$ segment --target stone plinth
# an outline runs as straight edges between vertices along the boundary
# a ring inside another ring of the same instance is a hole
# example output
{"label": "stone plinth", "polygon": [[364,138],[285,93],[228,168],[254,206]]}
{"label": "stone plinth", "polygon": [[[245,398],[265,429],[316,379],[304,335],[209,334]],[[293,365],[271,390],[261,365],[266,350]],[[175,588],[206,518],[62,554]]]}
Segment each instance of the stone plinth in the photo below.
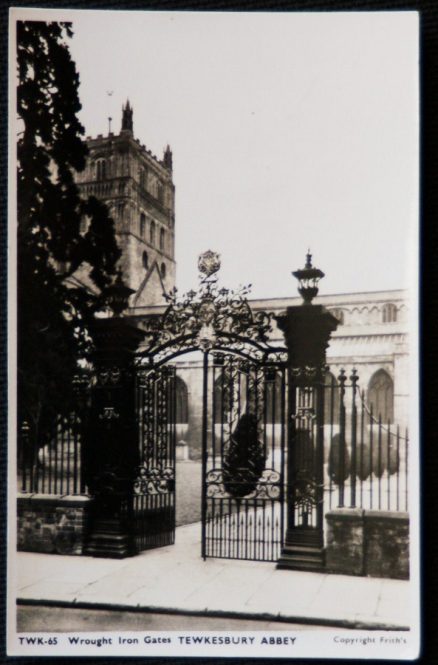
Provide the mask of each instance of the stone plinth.
{"label": "stone plinth", "polygon": [[178,441],[176,444],[176,461],[185,461],[189,459],[189,449],[188,444],[184,441]]}

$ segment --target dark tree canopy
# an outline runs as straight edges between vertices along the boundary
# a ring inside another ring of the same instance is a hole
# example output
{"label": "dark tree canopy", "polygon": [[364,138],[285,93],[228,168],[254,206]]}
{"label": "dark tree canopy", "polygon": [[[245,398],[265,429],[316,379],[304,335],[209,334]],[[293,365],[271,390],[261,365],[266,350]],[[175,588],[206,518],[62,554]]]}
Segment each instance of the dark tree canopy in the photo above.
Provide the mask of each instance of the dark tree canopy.
{"label": "dark tree canopy", "polygon": [[[77,359],[86,354],[90,347],[89,324],[100,303],[99,293],[111,283],[120,253],[115,238],[113,222],[105,205],[93,197],[82,200],[74,180],[75,172],[84,169],[87,149],[83,140],[84,130],[76,115],[81,108],[78,94],[79,76],[69,51],[68,41],[72,36],[71,24],[65,23],[26,21],[17,23],[17,47],[18,69],[17,108],[19,120],[17,190],[18,234],[18,396],[19,416],[41,432],[53,416],[65,409],[70,398],[72,379],[77,370]],[[79,268],[86,266],[93,288],[86,289],[70,278]],[[80,234],[80,223],[85,215],[88,220],[87,232]]]}

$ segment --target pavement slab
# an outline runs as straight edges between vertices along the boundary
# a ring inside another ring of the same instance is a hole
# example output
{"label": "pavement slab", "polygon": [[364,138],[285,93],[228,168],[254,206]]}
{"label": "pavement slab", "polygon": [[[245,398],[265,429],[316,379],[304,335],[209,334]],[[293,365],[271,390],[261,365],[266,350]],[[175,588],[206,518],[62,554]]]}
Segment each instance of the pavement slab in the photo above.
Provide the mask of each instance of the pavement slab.
{"label": "pavement slab", "polygon": [[354,615],[360,612],[371,617],[375,614],[377,607],[380,589],[382,584],[381,579],[376,578],[339,576],[327,575],[323,581],[320,588],[310,604],[309,609],[322,616],[326,614],[330,616],[343,615]]}
{"label": "pavement slab", "polygon": [[280,620],[318,625],[327,624],[344,627],[408,629],[410,617],[410,584],[405,581],[276,569],[274,563],[209,558],[204,562],[200,555],[200,524],[193,524],[176,528],[176,545],[146,551],[135,557],[122,560],[67,556],[22,552],[18,552],[17,591],[18,602],[22,605],[29,604],[56,605],[113,610],[159,612],[175,615],[201,614],[212,617],[229,616],[243,620],[264,619],[281,629]]}
{"label": "pavement slab", "polygon": [[317,573],[317,574],[300,571],[277,570],[274,568],[271,575],[265,584],[255,590],[248,600],[246,604],[248,608],[253,608],[262,606],[263,604],[273,612],[280,612],[287,613],[292,609],[294,610],[307,608],[318,592],[326,575]]}

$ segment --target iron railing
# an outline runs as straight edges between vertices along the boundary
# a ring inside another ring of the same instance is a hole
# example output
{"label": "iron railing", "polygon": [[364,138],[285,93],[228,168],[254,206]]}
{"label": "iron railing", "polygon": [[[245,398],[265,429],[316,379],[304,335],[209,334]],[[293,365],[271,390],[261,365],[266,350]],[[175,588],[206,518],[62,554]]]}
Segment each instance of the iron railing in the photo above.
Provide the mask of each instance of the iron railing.
{"label": "iron railing", "polygon": [[22,423],[18,435],[18,490],[27,493],[39,493],[53,495],[76,495],[86,493],[86,489],[82,476],[82,420],[78,412],[72,412],[64,416],[58,416],[53,424],[50,432],[40,441],[35,430],[26,421]]}
{"label": "iron railing", "polygon": [[324,507],[328,509],[340,507],[374,510],[408,511],[409,436],[407,428],[402,428],[392,421],[392,413],[380,414],[373,413],[373,405],[367,405],[364,391],[359,388],[357,375],[355,371],[348,378],[343,369],[337,379],[333,378],[325,385],[324,464]]}
{"label": "iron railing", "polygon": [[73,378],[73,400],[68,410],[54,417],[49,428],[39,428],[28,421],[18,422],[17,445],[17,486],[19,491],[32,494],[37,493],[52,495],[78,495],[87,493],[83,470],[83,431],[88,408],[87,403],[91,376],[84,370]]}

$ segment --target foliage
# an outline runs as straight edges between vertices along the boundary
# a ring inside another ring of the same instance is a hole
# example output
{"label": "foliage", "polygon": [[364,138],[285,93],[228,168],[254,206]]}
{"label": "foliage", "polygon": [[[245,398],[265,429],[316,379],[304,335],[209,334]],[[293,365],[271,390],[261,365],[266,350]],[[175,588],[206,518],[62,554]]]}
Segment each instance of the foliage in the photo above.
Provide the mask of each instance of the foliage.
{"label": "foliage", "polygon": [[[120,252],[116,243],[113,223],[104,204],[92,197],[82,200],[75,182],[75,172],[83,170],[88,149],[83,141],[84,129],[76,116],[81,108],[78,94],[79,76],[69,51],[68,42],[73,33],[69,23],[26,21],[17,23],[17,46],[18,68],[17,109],[19,122],[17,186],[18,242],[17,250],[18,280],[18,403],[20,419],[26,418],[32,427],[40,430],[40,438],[54,414],[67,408],[71,395],[72,380],[77,368],[77,359],[86,354],[90,347],[89,324],[100,303],[100,292],[110,284]],[[71,276],[86,267],[91,288],[86,289]],[[85,218],[89,224],[87,230],[81,233],[81,222]]]}
{"label": "foliage", "polygon": [[349,451],[347,445],[342,443],[340,434],[338,433],[333,436],[330,443],[330,447],[328,469],[329,475],[333,483],[338,484],[342,483],[349,477],[351,468],[351,463]]}
{"label": "foliage", "polygon": [[242,498],[256,490],[257,483],[265,468],[266,458],[262,444],[258,439],[257,420],[254,415],[245,413],[240,418],[232,435],[224,457],[223,468],[224,485],[227,492],[235,498]]}

